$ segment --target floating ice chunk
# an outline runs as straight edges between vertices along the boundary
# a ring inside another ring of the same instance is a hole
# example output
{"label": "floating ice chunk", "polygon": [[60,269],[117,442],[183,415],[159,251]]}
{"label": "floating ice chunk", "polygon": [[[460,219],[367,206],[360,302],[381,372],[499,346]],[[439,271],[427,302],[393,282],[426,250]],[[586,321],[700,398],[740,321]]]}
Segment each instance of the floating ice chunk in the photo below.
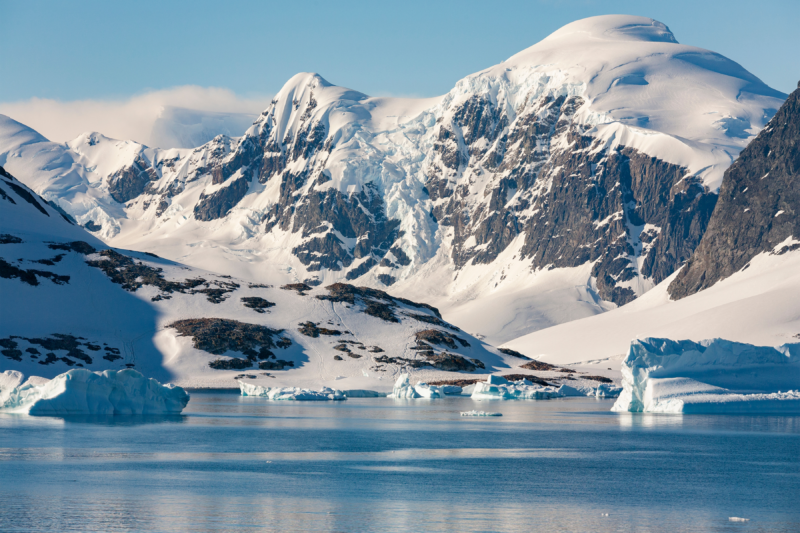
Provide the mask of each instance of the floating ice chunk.
{"label": "floating ice chunk", "polygon": [[696,342],[649,338],[633,341],[622,367],[623,389],[612,411],[679,413],[800,413],[800,391],[795,390],[800,382],[800,344],[787,344],[778,348],[760,347],[718,339]]}
{"label": "floating ice chunk", "polygon": [[347,390],[343,391],[347,398],[365,398],[386,397],[388,393],[368,390],[353,389],[355,390]]}
{"label": "floating ice chunk", "polygon": [[728,520],[732,522],[746,522],[750,520],[751,519],[746,518],[736,517],[729,517],[729,519]]}
{"label": "floating ice chunk", "polygon": [[470,410],[472,411],[462,412],[459,414],[463,417],[497,417],[502,416],[502,413],[493,412],[489,412],[474,410]]}
{"label": "floating ice chunk", "polygon": [[414,386],[415,392],[422,398],[426,398],[430,399],[437,398],[442,398],[445,394],[440,387],[436,386],[429,385],[423,382],[420,382]]}
{"label": "floating ice chunk", "polygon": [[549,386],[545,387],[534,385],[529,381],[525,380],[514,382],[510,382],[503,377],[490,375],[485,382],[479,382],[475,384],[471,396],[474,399],[480,400],[489,399],[493,400],[532,399],[548,399],[562,396],[558,392],[556,388]]}
{"label": "floating ice chunk", "polygon": [[439,387],[443,394],[448,395],[458,395],[462,394],[462,387],[454,385],[443,385]]}
{"label": "floating ice chunk", "polygon": [[[161,414],[180,413],[189,402],[189,395],[181,388],[169,384],[163,385],[153,379],[146,378],[136,371],[129,369],[119,371],[111,370],[96,373],[85,369],[73,369],[50,380],[32,376],[22,384],[23,375],[19,372],[7,371],[0,376],[0,410],[35,415],[99,414],[104,415],[131,414]],[[15,386],[9,389],[14,382]]]}
{"label": "floating ice chunk", "polygon": [[622,387],[616,386],[612,384],[606,383],[601,383],[594,391],[594,396],[598,398],[614,398],[619,397],[622,391]]}
{"label": "floating ice chunk", "polygon": [[409,374],[403,372],[398,378],[395,383],[392,394],[388,397],[399,399],[411,399],[420,397],[413,386],[410,385]]}
{"label": "floating ice chunk", "polygon": [[324,387],[320,390],[313,390],[294,387],[266,387],[242,381],[238,381],[242,396],[252,396],[265,397],[270,400],[281,401],[324,401],[331,400],[333,401],[346,400],[346,394],[341,390]]}

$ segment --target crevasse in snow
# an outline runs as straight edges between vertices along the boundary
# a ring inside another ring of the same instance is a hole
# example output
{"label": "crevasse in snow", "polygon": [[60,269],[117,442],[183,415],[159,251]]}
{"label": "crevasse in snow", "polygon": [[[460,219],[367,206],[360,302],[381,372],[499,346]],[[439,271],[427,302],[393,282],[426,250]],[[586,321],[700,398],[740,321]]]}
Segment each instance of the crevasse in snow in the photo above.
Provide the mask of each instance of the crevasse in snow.
{"label": "crevasse in snow", "polygon": [[717,339],[698,342],[655,338],[633,340],[622,366],[623,390],[612,410],[617,411],[678,413],[713,413],[800,412],[800,343],[787,344],[777,348],[763,347]]}
{"label": "crevasse in snow", "polygon": [[85,369],[73,369],[50,380],[34,377],[23,382],[24,376],[20,372],[8,371],[0,374],[0,411],[38,415],[59,415],[82,414],[105,415],[134,414],[179,414],[189,402],[189,395],[180,387],[159,384],[155,379],[146,378],[132,368],[118,371],[110,370],[95,373]]}

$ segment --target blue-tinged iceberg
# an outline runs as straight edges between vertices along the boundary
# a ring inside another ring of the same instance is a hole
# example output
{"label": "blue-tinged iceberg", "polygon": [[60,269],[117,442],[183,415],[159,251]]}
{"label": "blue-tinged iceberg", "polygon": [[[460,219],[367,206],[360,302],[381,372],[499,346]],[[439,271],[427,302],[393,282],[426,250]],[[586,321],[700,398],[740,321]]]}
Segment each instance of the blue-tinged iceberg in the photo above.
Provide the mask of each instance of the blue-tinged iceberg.
{"label": "blue-tinged iceberg", "polygon": [[73,369],[50,380],[35,377],[25,380],[23,373],[9,370],[0,374],[0,411],[38,415],[71,415],[76,414],[109,415],[176,414],[182,412],[189,400],[189,395],[180,387],[162,384],[131,369],[94,372],[84,369]]}
{"label": "blue-tinged iceberg", "polygon": [[265,397],[270,400],[283,401],[324,401],[331,400],[338,401],[347,399],[345,393],[341,390],[324,387],[319,390],[313,390],[294,387],[266,387],[242,381],[238,381],[242,396],[250,396]]}
{"label": "blue-tinged iceberg", "polygon": [[611,410],[618,411],[676,413],[800,413],[800,343],[788,344],[776,348],[763,347],[717,339],[698,342],[653,338],[633,341],[622,367],[623,391]]}
{"label": "blue-tinged iceberg", "polygon": [[410,385],[410,376],[406,373],[401,373],[396,381],[392,392],[389,397],[397,399],[414,399],[418,398],[427,399],[443,398],[446,393],[441,387],[430,385],[421,381],[415,385]]}
{"label": "blue-tinged iceberg", "polygon": [[479,382],[475,384],[470,398],[477,400],[501,400],[530,399],[539,400],[563,397],[555,387],[535,385],[528,380],[524,380],[511,382],[500,376],[489,375],[486,382]]}

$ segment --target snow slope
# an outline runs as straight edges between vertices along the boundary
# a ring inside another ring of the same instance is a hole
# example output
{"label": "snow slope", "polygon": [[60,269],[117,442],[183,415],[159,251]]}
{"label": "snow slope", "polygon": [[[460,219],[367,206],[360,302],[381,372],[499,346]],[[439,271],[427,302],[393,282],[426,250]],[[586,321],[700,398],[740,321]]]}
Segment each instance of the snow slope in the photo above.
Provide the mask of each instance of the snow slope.
{"label": "snow slope", "polygon": [[0,371],[16,371],[26,375],[53,378],[75,367],[95,371],[135,369],[148,377],[185,386],[237,388],[241,379],[262,387],[291,387],[390,390],[396,374],[411,373],[416,380],[457,378],[507,370],[526,360],[505,354],[444,322],[434,308],[373,291],[360,292],[351,285],[338,285],[339,293],[324,287],[266,285],[192,268],[148,254],[110,248],[67,219],[0,167]]}
{"label": "snow slope", "polygon": [[614,366],[623,359],[632,340],[650,337],[701,340],[707,338],[720,338],[761,346],[777,346],[797,340],[800,330],[800,252],[789,252],[781,255],[765,253],[753,258],[749,267],[698,293],[677,301],[671,300],[667,291],[671,278],[632,303],[604,314],[563,324],[523,336],[503,345],[532,357],[559,364],[594,362],[605,367],[609,359],[614,361]]}
{"label": "snow slope", "polygon": [[[66,144],[52,143],[7,117],[0,117],[0,163],[48,200],[52,200],[110,245],[152,252],[175,261],[265,283],[354,281],[434,304],[460,326],[497,344],[552,325],[598,314],[640,297],[674,271],[700,239],[724,170],[785,99],[733,61],[713,52],[679,43],[663,23],[641,17],[615,15],[575,21],[504,62],[459,80],[448,94],[428,99],[376,98],[328,83],[321,76],[307,72],[291,78],[253,125],[236,137],[220,136],[196,149],[159,150],[89,132]],[[598,202],[592,206],[582,195],[591,188]],[[690,223],[695,230],[688,240],[679,230]],[[626,168],[639,172],[631,180]]]}

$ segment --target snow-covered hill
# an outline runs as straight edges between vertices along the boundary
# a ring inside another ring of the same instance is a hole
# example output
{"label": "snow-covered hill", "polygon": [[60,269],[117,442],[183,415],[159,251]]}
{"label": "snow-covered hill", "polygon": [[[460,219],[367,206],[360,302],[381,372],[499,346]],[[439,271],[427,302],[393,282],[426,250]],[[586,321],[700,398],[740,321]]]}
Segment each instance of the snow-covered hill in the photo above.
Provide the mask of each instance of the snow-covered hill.
{"label": "snow-covered hill", "polygon": [[538,329],[599,313],[634,300],[671,275],[693,253],[708,224],[724,171],[786,98],[735,63],[719,54],[678,43],[666,26],[649,18],[605,15],[572,23],[503,63],[461,79],[447,95],[429,99],[376,98],[329,83],[316,73],[293,76],[242,138],[220,136],[196,149],[158,150],[89,133],[65,144],[52,143],[10,118],[0,119],[0,162],[110,245],[152,252],[183,263],[266,283],[353,281],[437,305],[451,321],[494,342],[503,342]]}
{"label": "snow-covered hill", "polygon": [[411,372],[416,380],[479,378],[487,373],[509,371],[528,360],[492,348],[441,319],[436,308],[345,283],[326,287],[265,285],[189,267],[145,253],[113,249],[75,225],[0,166],[0,369],[51,378],[75,366],[96,370],[135,368],[147,376],[187,386],[237,387],[236,376],[267,386],[334,386],[339,389],[364,389],[390,391],[398,373]]}

